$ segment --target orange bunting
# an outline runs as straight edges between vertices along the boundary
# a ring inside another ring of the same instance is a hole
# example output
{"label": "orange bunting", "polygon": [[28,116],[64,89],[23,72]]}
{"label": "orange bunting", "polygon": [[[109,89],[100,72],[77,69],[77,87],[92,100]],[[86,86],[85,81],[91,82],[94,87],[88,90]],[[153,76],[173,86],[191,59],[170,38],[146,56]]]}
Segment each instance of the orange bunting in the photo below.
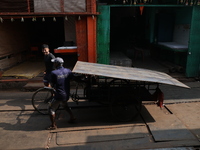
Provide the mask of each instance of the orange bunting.
{"label": "orange bunting", "polygon": [[[144,6],[140,6],[139,9],[140,7],[140,13],[142,16],[143,12]],[[140,5],[144,5],[144,3],[140,3]]]}

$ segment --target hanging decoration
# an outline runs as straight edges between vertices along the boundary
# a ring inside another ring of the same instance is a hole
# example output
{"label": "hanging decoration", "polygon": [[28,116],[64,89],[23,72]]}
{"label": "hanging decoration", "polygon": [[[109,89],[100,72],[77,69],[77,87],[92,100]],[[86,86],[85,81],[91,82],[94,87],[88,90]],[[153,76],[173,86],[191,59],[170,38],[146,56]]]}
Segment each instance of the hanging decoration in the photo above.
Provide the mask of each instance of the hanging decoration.
{"label": "hanging decoration", "polygon": [[186,7],[188,4],[188,0],[186,0],[185,3]]}
{"label": "hanging decoration", "polygon": [[45,22],[45,18],[43,16],[42,21],[43,22]]}
{"label": "hanging decoration", "polygon": [[0,17],[0,22],[3,23],[3,19],[4,18]]}
{"label": "hanging decoration", "polygon": [[21,21],[22,22],[24,22],[24,18],[22,16]]}
{"label": "hanging decoration", "polygon": [[[143,13],[144,6],[140,6],[139,9],[140,7],[140,15],[144,14]],[[140,3],[140,5],[144,5],[144,3]]]}
{"label": "hanging decoration", "polygon": [[11,18],[11,22],[14,22],[14,18]]}
{"label": "hanging decoration", "polygon": [[54,17],[53,16],[53,21],[56,22],[56,18]]}
{"label": "hanging decoration", "polygon": [[198,0],[197,3],[197,5],[200,5],[200,0]]}
{"label": "hanging decoration", "polygon": [[34,23],[36,21],[36,17],[33,17],[32,20]]}
{"label": "hanging decoration", "polygon": [[180,0],[179,3],[182,4],[184,3],[183,0]]}
{"label": "hanging decoration", "polygon": [[68,17],[66,15],[65,18],[66,22],[68,19]]}
{"label": "hanging decoration", "polygon": [[94,19],[94,15],[92,15],[92,19]]}
{"label": "hanging decoration", "polygon": [[81,20],[81,17],[79,15],[78,20]]}
{"label": "hanging decoration", "polygon": [[191,7],[193,4],[194,6],[194,1],[192,0],[190,2]]}

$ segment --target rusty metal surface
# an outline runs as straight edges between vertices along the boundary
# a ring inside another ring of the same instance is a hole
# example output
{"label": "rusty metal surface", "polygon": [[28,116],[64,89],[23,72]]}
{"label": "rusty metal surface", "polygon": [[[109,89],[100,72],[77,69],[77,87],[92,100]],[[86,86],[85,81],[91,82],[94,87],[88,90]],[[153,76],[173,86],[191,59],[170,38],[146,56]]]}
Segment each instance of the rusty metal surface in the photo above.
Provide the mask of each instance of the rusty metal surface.
{"label": "rusty metal surface", "polygon": [[143,81],[157,83],[167,84],[181,87],[188,88],[190,88],[188,86],[182,83],[174,78],[170,76],[165,73],[151,70],[138,68],[126,67],[110,65],[106,65],[102,64],[85,62],[77,61],[76,65],[75,66],[72,71],[72,72],[77,73],[84,74],[101,76],[108,77],[123,79],[139,81]]}

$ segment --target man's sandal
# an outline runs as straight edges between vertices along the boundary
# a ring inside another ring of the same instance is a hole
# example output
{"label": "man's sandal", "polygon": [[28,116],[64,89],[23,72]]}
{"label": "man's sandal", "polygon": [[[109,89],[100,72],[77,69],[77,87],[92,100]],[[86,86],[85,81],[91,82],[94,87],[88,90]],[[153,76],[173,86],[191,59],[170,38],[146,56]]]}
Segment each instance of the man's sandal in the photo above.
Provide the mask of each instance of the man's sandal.
{"label": "man's sandal", "polygon": [[45,129],[49,130],[53,130],[57,129],[57,126],[50,126]]}

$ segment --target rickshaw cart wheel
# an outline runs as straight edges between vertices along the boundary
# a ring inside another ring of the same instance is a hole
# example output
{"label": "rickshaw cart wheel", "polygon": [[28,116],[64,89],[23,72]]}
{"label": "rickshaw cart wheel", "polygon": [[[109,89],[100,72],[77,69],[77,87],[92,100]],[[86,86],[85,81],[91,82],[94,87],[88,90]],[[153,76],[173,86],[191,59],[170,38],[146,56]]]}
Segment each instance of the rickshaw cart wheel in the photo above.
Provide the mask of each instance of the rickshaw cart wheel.
{"label": "rickshaw cart wheel", "polygon": [[131,84],[129,84],[129,81],[122,79],[115,79],[110,82],[110,105],[111,113],[114,119],[120,121],[124,122],[126,121],[130,121],[137,117],[139,114],[141,109],[142,103],[139,99],[137,95],[137,90],[136,88],[131,86]]}

